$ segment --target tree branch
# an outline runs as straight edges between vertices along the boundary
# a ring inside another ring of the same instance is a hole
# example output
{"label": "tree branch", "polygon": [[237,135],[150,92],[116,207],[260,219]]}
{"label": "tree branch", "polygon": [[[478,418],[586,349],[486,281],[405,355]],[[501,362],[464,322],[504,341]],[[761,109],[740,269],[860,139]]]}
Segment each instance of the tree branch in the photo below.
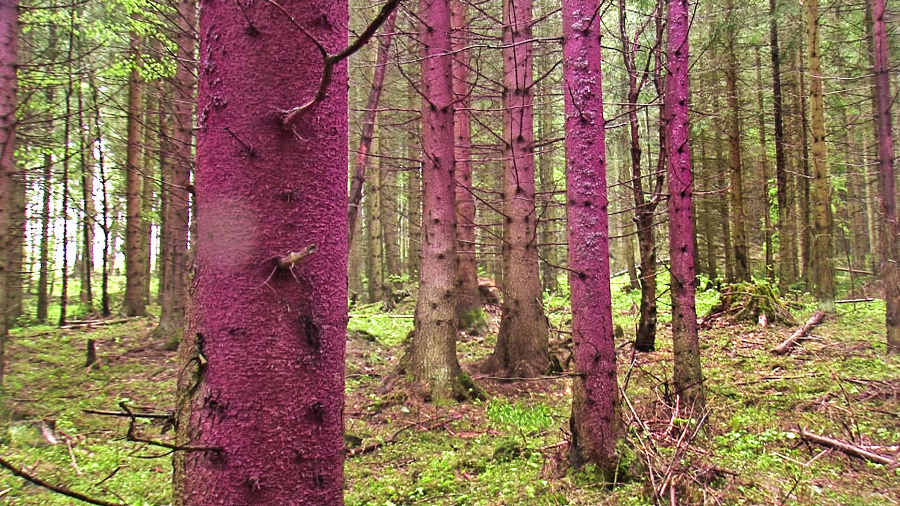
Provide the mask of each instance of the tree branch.
{"label": "tree branch", "polygon": [[6,468],[14,475],[30,482],[35,485],[65,496],[91,504],[102,506],[126,506],[125,504],[108,502],[100,499],[95,499],[80,493],[71,490],[64,487],[52,485],[26,472],[22,469],[17,467],[0,457],[0,466]]}

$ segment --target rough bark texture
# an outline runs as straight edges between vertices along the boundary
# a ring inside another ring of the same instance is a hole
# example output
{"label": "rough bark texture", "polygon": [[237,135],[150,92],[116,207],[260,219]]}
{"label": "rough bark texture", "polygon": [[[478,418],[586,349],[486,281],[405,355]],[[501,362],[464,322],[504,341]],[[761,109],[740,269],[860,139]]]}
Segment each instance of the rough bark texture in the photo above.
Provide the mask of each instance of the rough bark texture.
{"label": "rough bark texture", "polygon": [[[802,70],[803,66],[803,49],[799,48],[796,52],[793,74],[796,75],[796,93],[794,93],[795,135],[795,147],[797,151],[796,182],[794,193],[797,200],[797,216],[795,229],[800,248],[798,275],[808,284],[813,276],[810,269],[811,253],[810,201],[809,145],[808,138],[809,126],[807,109],[805,75]],[[800,121],[795,121],[798,114]]]}
{"label": "rough bark texture", "polygon": [[[373,174],[368,187],[365,198],[367,253],[367,303],[373,303],[381,300],[384,277],[383,272],[383,250],[381,214],[380,215],[381,182],[380,163]],[[378,143],[376,139],[371,145],[378,151]]]}
{"label": "rough bark texture", "polygon": [[885,25],[885,0],[873,0],[875,65],[875,89],[878,124],[879,172],[883,218],[882,248],[884,259],[882,266],[882,275],[884,280],[886,308],[886,339],[888,352],[894,354],[900,353],[900,262],[900,227],[897,216],[895,182],[893,163],[893,151],[891,105],[891,95],[888,71],[888,43]]}
{"label": "rough bark texture", "polygon": [[87,312],[93,312],[93,292],[92,288],[94,225],[96,221],[93,193],[93,184],[94,180],[92,151],[88,139],[88,133],[85,129],[84,106],[82,87],[78,87],[78,111],[80,166],[82,207],[81,230],[81,253],[82,259],[80,295],[83,310]]}
{"label": "rough bark texture", "polygon": [[[197,167],[194,186],[197,209],[195,263],[185,337],[180,352],[177,416],[178,444],[219,449],[184,453],[184,473],[176,505],[342,505],[343,470],[342,411],[347,292],[347,240],[346,215],[348,119],[346,63],[335,66],[327,97],[285,130],[280,113],[312,98],[319,86],[323,59],[314,43],[298,34],[294,19],[332,55],[346,46],[347,3],[321,0],[279,2],[290,17],[266,1],[246,4],[205,0],[201,3]],[[314,245],[314,251],[300,262],[279,267],[280,259]]]}
{"label": "rough bark texture", "polygon": [[455,180],[452,75],[450,49],[451,16],[449,0],[420,0],[420,38],[422,45],[422,87],[423,209],[421,253],[419,269],[419,296],[415,312],[415,329],[406,355],[401,362],[401,374],[405,373],[412,384],[413,394],[426,400],[465,399],[468,395],[465,377],[459,365],[456,353],[456,305],[454,287],[456,280],[455,248],[456,244]]}
{"label": "rough bark texture", "polygon": [[454,127],[456,171],[456,188],[457,238],[456,255],[458,268],[456,286],[457,304],[456,309],[458,330],[479,334],[487,330],[487,318],[481,307],[481,298],[479,294],[475,241],[475,200],[472,191],[472,164],[470,150],[471,141],[469,103],[470,87],[468,83],[469,70],[469,52],[463,49],[468,45],[466,10],[466,4],[459,0],[451,0],[452,46],[455,54],[453,61],[453,91],[456,104],[454,115]]}
{"label": "rough bark texture", "polygon": [[569,261],[575,365],[577,375],[573,382],[573,401],[570,425],[572,432],[570,454],[574,464],[593,463],[608,473],[614,472],[616,465],[616,444],[622,429],[618,391],[612,322],[608,220],[608,198],[606,184],[605,123],[603,118],[600,38],[601,24],[593,15],[601,6],[601,0],[564,0],[563,5],[563,54],[565,98]]}
{"label": "rough bark texture", "polygon": [[779,255],[778,259],[779,285],[780,289],[784,293],[797,276],[795,247],[792,240],[791,225],[793,218],[791,211],[793,207],[790,199],[789,182],[784,144],[785,144],[783,101],[781,78],[781,61],[778,37],[777,8],[776,0],[769,0],[770,32],[770,49],[772,64],[772,75],[774,136],[776,160],[776,196],[778,207],[778,225]]}
{"label": "rough bark texture", "polygon": [[359,207],[363,194],[363,186],[365,181],[368,162],[368,155],[371,150],[380,98],[388,63],[396,18],[396,9],[387,18],[383,27],[382,36],[378,38],[379,44],[371,87],[363,120],[360,144],[355,163],[353,175],[349,192],[348,207],[348,236],[351,243],[353,242]]}
{"label": "rough bark texture", "polygon": [[729,192],[731,211],[731,236],[733,251],[735,281],[750,281],[750,273],[745,225],[744,209],[743,174],[741,142],[742,125],[737,86],[737,61],[735,53],[735,47],[737,36],[737,22],[734,18],[733,0],[726,0],[726,7],[728,14],[726,34],[726,44],[727,62],[725,72],[728,105],[729,109],[728,124],[730,172],[730,188]]}
{"label": "rough bark texture", "polygon": [[13,184],[12,178],[16,168],[14,155],[15,147],[17,79],[16,70],[18,51],[18,0],[1,0],[0,5],[0,384],[2,384],[5,358],[5,347],[8,329],[7,311],[8,279],[9,268],[8,262],[9,236],[11,223],[11,195]]}
{"label": "rough bark texture", "polygon": [[144,258],[146,254],[141,248],[141,183],[142,179],[140,168],[141,97],[142,93],[138,65],[140,37],[134,32],[131,36],[129,55],[132,60],[132,70],[129,78],[128,93],[126,173],[126,229],[125,240],[126,286],[123,307],[126,316],[142,316],[146,314],[146,306],[144,298]]}
{"label": "rough bark texture", "polygon": [[766,280],[774,281],[774,265],[773,246],[771,229],[769,189],[768,175],[769,169],[765,113],[763,98],[763,84],[761,74],[761,50],[757,46],[756,53],[756,78],[760,153],[760,176],[762,188],[763,210],[763,236],[765,249],[764,272]]}
{"label": "rough bark texture", "polygon": [[503,265],[503,309],[496,347],[483,365],[483,371],[511,377],[531,377],[546,373],[549,369],[548,345],[549,337],[548,322],[543,313],[537,251],[534,163],[532,36],[532,0],[504,0],[503,48],[503,122],[504,169],[502,186],[504,222],[502,251]]}
{"label": "rough bark texture", "polygon": [[824,107],[820,50],[818,30],[818,0],[806,0],[805,4],[809,58],[811,120],[813,167],[812,210],[813,232],[812,236],[813,242],[812,252],[814,260],[815,277],[814,281],[815,293],[821,309],[827,312],[835,312],[834,262],[832,255],[832,219],[830,207],[830,187],[826,162]]}
{"label": "rough bark texture", "polygon": [[46,322],[48,317],[49,301],[48,281],[49,277],[49,235],[52,188],[52,181],[53,159],[51,154],[47,153],[44,156],[42,199],[40,252],[36,319],[40,322]]}
{"label": "rough bark texture", "polygon": [[698,339],[695,299],[693,253],[692,194],[692,171],[690,145],[690,129],[688,115],[690,96],[688,74],[689,50],[688,42],[689,24],[689,4],[687,0],[669,0],[668,5],[668,37],[666,47],[668,76],[664,101],[668,143],[669,219],[669,250],[671,266],[671,286],[674,369],[673,379],[676,395],[681,395],[682,403],[690,412],[698,414],[705,409],[705,400]]}
{"label": "rough bark texture", "polygon": [[188,243],[191,199],[189,191],[191,173],[193,169],[194,111],[194,96],[196,81],[192,71],[196,66],[195,48],[196,26],[196,0],[179,0],[178,5],[177,67],[174,88],[175,98],[172,106],[173,134],[169,144],[172,150],[170,158],[172,165],[170,171],[171,179],[164,188],[167,198],[164,233],[166,249],[165,282],[160,285],[160,299],[161,311],[159,323],[156,331],[158,335],[168,335],[173,341],[181,338],[187,293],[188,263]]}

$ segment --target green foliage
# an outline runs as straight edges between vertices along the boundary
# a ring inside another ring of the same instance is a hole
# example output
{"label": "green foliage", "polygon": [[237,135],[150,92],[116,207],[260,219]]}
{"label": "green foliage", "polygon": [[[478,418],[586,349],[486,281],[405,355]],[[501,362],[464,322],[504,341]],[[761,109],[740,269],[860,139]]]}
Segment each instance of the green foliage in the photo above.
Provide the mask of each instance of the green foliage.
{"label": "green foliage", "polygon": [[559,417],[559,414],[554,413],[551,407],[543,403],[524,404],[519,402],[511,403],[505,399],[492,399],[486,406],[486,417],[499,428],[530,434],[545,430],[552,426],[555,422],[555,417]]}

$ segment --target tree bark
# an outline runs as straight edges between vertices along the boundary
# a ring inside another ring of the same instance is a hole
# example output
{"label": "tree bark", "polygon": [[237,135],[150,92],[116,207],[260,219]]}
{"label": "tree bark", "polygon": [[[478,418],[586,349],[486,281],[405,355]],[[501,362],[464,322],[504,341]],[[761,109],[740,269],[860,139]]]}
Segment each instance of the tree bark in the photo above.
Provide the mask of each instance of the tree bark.
{"label": "tree bark", "polygon": [[690,128],[688,116],[690,97],[688,72],[689,66],[689,0],[669,0],[668,5],[668,34],[666,46],[668,76],[664,100],[668,147],[669,217],[669,250],[671,266],[671,287],[674,366],[673,380],[676,394],[682,398],[681,405],[686,407],[689,412],[698,415],[705,410],[705,398],[698,340],[694,285],[692,203],[692,171],[690,145]]}
{"label": "tree bark", "polygon": [[771,213],[769,195],[769,188],[768,149],[766,137],[766,124],[763,97],[763,87],[761,65],[761,49],[756,47],[756,78],[759,132],[760,152],[760,174],[762,186],[763,216],[763,236],[765,252],[764,263],[764,278],[771,282],[775,282],[775,277],[771,221],[770,217]]}
{"label": "tree bark", "polygon": [[7,308],[9,264],[8,257],[10,242],[9,233],[12,222],[11,211],[11,196],[13,189],[13,175],[16,169],[14,154],[15,150],[17,76],[16,71],[18,56],[18,0],[1,0],[0,5],[0,385],[3,381],[5,367],[5,348],[8,330]]}
{"label": "tree bark", "polygon": [[140,47],[140,35],[132,32],[128,56],[131,60],[131,71],[128,83],[127,144],[126,163],[126,243],[125,248],[126,284],[123,308],[127,316],[146,316],[146,306],[144,298],[144,258],[146,254],[141,248],[141,185],[142,179],[140,169],[141,96],[142,94],[139,69]]}
{"label": "tree bark", "polygon": [[89,313],[93,313],[93,294],[92,285],[93,263],[93,249],[95,214],[95,209],[93,197],[93,158],[87,138],[89,133],[85,129],[86,122],[84,116],[84,101],[81,85],[78,89],[78,113],[80,164],[82,208],[81,234],[82,258],[80,300],[83,310]]}
{"label": "tree bark", "polygon": [[786,141],[784,129],[783,97],[781,79],[781,58],[778,38],[777,7],[777,0],[769,0],[770,38],[770,49],[772,64],[772,75],[774,134],[776,161],[776,196],[778,208],[779,270],[779,286],[783,294],[786,292],[790,284],[796,280],[797,272],[795,260],[796,256],[791,224],[793,219],[791,211],[793,206],[790,196],[788,171],[784,145]]}
{"label": "tree bark", "polygon": [[503,152],[503,243],[502,247],[503,273],[503,307],[497,343],[492,353],[482,365],[482,371],[510,377],[534,377],[549,371],[549,335],[548,322],[543,313],[537,251],[534,163],[532,0],[504,0],[503,17]]}
{"label": "tree bark", "polygon": [[815,277],[814,286],[820,309],[831,313],[835,312],[834,262],[832,255],[832,219],[830,205],[830,187],[826,162],[824,107],[820,50],[818,30],[818,0],[806,0],[805,6],[809,55],[811,121],[813,141],[812,147],[813,161],[812,216],[813,220],[813,246]]}
{"label": "tree bark", "polygon": [[733,0],[726,0],[727,19],[726,24],[726,58],[727,62],[725,72],[728,105],[729,109],[728,128],[730,164],[730,191],[729,191],[731,211],[731,238],[733,250],[734,270],[734,280],[740,282],[749,282],[751,278],[745,229],[743,180],[742,152],[741,147],[741,117],[737,84],[737,58],[735,52],[735,47],[737,35],[737,20],[733,19],[734,13]]}
{"label": "tree bark", "polygon": [[[347,288],[347,172],[348,115],[346,62],[335,65],[326,97],[304,113],[287,130],[272,112],[288,110],[316,95],[324,62],[315,41],[330,55],[347,46],[348,2],[291,0],[279,2],[282,11],[266,1],[246,4],[205,0],[200,11],[200,53],[203,59],[199,74],[197,167],[194,186],[197,205],[195,264],[184,339],[179,354],[177,444],[207,450],[184,452],[184,471],[175,501],[178,505],[252,504],[262,506],[294,504],[343,505],[343,444],[342,435]],[[295,263],[283,260],[302,250],[310,254]],[[308,37],[292,37],[298,25],[304,27]],[[267,72],[263,69],[286,69],[282,72]]]}
{"label": "tree bark", "polygon": [[601,8],[601,0],[563,0],[563,60],[564,70],[569,260],[569,276],[572,304],[572,327],[576,374],[573,383],[573,400],[570,424],[572,436],[569,449],[572,461],[577,465],[592,463],[609,475],[614,475],[617,466],[616,445],[622,434],[612,322],[608,212],[609,204],[606,185],[605,121],[603,117],[600,38],[601,22],[592,15]]}
{"label": "tree bark", "polygon": [[457,220],[456,229],[457,238],[456,255],[458,267],[456,285],[457,304],[456,309],[458,330],[476,334],[484,333],[487,329],[487,318],[481,307],[481,299],[478,289],[475,224],[476,207],[472,189],[471,135],[469,111],[469,52],[465,49],[469,42],[467,34],[466,5],[462,0],[451,0],[451,20],[453,32],[451,40],[454,56],[452,65],[454,98],[456,102],[454,113],[454,125],[456,172],[456,188],[455,192]]}
{"label": "tree bark", "polygon": [[[380,210],[381,205],[380,200],[381,195],[380,188],[381,182],[380,163],[373,174],[365,197],[367,253],[367,302],[372,303],[382,300],[383,284],[384,278],[383,274],[382,237],[382,228]],[[378,140],[376,139],[372,142],[373,152],[378,152]]]}
{"label": "tree bark", "polygon": [[798,155],[798,165],[796,171],[797,218],[796,233],[799,237],[800,247],[800,266],[798,273],[808,285],[814,277],[814,272],[810,270],[811,262],[812,237],[810,222],[810,199],[809,144],[808,140],[809,122],[807,118],[806,89],[805,79],[803,69],[803,48],[796,50],[795,64],[796,84],[797,91],[794,95],[794,113],[799,115],[799,121],[794,121],[798,131],[796,135]]}
{"label": "tree bark", "polygon": [[419,296],[415,312],[415,329],[406,354],[401,361],[400,372],[411,379],[413,394],[427,401],[462,400],[471,396],[470,384],[459,365],[456,353],[456,304],[454,286],[457,278],[455,254],[456,240],[454,129],[453,125],[454,101],[452,87],[451,38],[451,16],[449,0],[421,0],[419,14],[420,19],[419,34],[422,46],[422,88],[423,209],[421,255],[419,267]]}
{"label": "tree bark", "polygon": [[888,70],[888,43],[885,24],[885,0],[873,0],[874,29],[875,91],[878,126],[879,177],[881,185],[881,198],[883,218],[882,247],[884,259],[882,266],[882,275],[884,284],[886,334],[887,351],[891,354],[900,354],[900,244],[900,228],[897,217],[895,179],[893,164],[893,149],[891,103],[891,94]]}

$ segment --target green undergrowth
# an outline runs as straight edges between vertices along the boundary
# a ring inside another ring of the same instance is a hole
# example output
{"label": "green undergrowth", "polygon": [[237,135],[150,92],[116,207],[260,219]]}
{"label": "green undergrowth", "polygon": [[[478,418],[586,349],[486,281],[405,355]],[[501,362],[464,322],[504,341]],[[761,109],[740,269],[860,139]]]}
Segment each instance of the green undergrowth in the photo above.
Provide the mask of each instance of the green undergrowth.
{"label": "green undergrowth", "polygon": [[[634,355],[630,348],[639,293],[620,289],[626,279],[617,278],[613,291],[613,317],[625,334],[616,338],[626,435],[620,446],[623,474],[610,479],[590,467],[567,468],[571,378],[563,375],[530,381],[504,382],[483,377],[477,367],[496,341],[496,336],[461,336],[457,344],[460,364],[489,395],[484,401],[436,406],[409,400],[390,383],[412,324],[413,303],[406,302],[389,314],[380,314],[378,305],[354,307],[348,326],[345,426],[350,451],[345,468],[345,500],[347,505],[629,505],[670,504],[669,492],[654,498],[662,483],[674,484],[679,504],[738,504],[869,505],[894,504],[900,492],[898,471],[803,441],[800,429],[889,453],[885,446],[900,443],[900,358],[884,356],[884,304],[879,301],[839,305],[839,315],[829,317],[787,356],[775,356],[769,351],[793,332],[791,327],[721,324],[700,333],[709,412],[700,431],[695,428],[699,416],[675,407],[671,398],[672,354],[667,305],[660,301],[660,329],[656,352]],[[173,407],[175,353],[160,351],[150,337],[151,319],[133,319],[120,324],[62,330],[52,327],[18,328],[11,338],[2,404],[0,456],[47,481],[107,500],[135,505],[169,505],[172,465],[162,451],[125,440],[126,419],[83,413],[84,409],[117,410],[118,401],[166,412]],[[0,503],[15,505],[68,505],[74,502],[26,483],[0,469]],[[544,301],[553,332],[550,342],[558,354],[566,354],[570,326],[566,284]],[[96,340],[102,367],[93,371],[83,368],[87,338]],[[698,314],[717,303],[718,292],[698,290]],[[170,438],[158,424],[141,423],[138,430],[156,440]],[[794,308],[798,321],[805,321],[816,307],[802,297]],[[41,434],[41,424],[53,422],[57,445]],[[486,307],[496,321],[498,310]]]}

